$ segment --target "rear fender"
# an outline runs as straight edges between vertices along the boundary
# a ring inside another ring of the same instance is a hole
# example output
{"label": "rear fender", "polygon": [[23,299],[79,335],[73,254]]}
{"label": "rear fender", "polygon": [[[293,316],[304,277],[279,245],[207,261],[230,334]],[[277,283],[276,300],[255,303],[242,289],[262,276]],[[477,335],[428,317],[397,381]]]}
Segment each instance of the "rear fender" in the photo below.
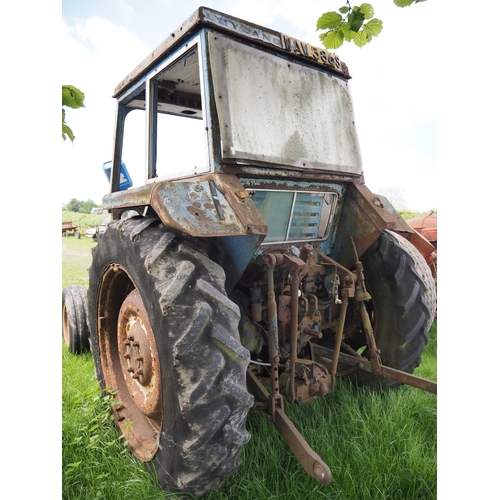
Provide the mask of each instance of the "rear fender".
{"label": "rear fender", "polygon": [[249,194],[234,175],[222,174],[211,174],[206,176],[192,177],[187,180],[156,182],[134,189],[110,193],[103,198],[103,207],[112,210],[122,210],[151,205],[165,226],[173,228],[194,237],[212,237],[254,235],[262,236],[262,240],[267,234],[267,224],[253,202]]}
{"label": "rear fender", "polygon": [[418,249],[425,256],[430,255],[434,249],[431,244],[424,239],[410,227],[386,198],[380,195],[373,194],[364,184],[353,183],[348,188],[345,195],[336,232],[331,253],[332,257],[349,269],[356,261],[353,245],[354,243],[358,256],[362,255],[380,236],[386,229],[398,232],[413,243],[415,241]]}
{"label": "rear fender", "polygon": [[114,215],[127,209],[152,207],[164,225],[197,238],[210,238],[214,244],[213,260],[222,266],[227,275],[226,290],[230,291],[267,234],[267,224],[251,199],[251,195],[243,186],[235,175],[227,174],[211,174],[173,182],[169,181],[151,183],[142,187],[108,194],[103,199],[103,207],[113,211]]}

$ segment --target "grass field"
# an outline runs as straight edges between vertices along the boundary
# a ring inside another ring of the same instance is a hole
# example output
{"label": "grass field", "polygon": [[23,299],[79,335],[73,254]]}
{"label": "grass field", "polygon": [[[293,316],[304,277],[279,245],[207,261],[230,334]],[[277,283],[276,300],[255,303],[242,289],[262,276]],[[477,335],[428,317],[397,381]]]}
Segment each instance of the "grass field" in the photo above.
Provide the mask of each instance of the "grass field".
{"label": "grass field", "polygon": [[[354,387],[346,381],[339,379],[335,391],[327,396],[302,407],[286,405],[286,412],[310,445],[331,468],[333,479],[330,485],[322,486],[306,474],[273,426],[262,415],[251,411],[246,424],[252,438],[242,451],[243,465],[226,481],[221,489],[204,496],[208,500],[290,500],[338,499],[343,500],[394,500],[433,499],[437,497],[437,399],[434,395],[405,386],[396,391],[380,391]],[[63,344],[62,349],[63,400],[62,445],[62,495],[63,499],[162,500],[165,496],[146,469],[128,450],[126,445],[115,430],[107,401],[101,397],[90,353],[73,357]],[[95,244],[91,238],[62,238],[63,287],[72,284],[87,286],[86,270],[91,261],[90,250]],[[434,323],[421,365],[416,371],[416,375],[437,380],[437,327]],[[167,498],[190,498],[168,493]]]}
{"label": "grass field", "polygon": [[87,270],[91,262],[91,248],[97,244],[93,239],[83,236],[79,240],[71,236],[61,238],[63,242],[62,249],[62,288],[72,285],[79,285],[88,288],[88,275]]}

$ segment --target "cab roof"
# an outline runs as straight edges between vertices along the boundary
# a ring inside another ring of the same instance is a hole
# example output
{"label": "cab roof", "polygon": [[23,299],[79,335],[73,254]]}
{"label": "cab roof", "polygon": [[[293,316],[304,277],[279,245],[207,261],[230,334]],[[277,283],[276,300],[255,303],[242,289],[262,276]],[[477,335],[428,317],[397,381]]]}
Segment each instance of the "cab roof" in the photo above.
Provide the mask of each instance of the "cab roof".
{"label": "cab roof", "polygon": [[313,65],[317,65],[333,72],[342,78],[347,79],[351,78],[347,67],[335,54],[288,36],[280,32],[251,23],[206,7],[199,7],[189,18],[176,29],[159,45],[130,73],[115,87],[113,97],[117,97],[163,59],[187,38],[205,26],[224,32],[236,38],[250,41],[255,44],[268,47]]}

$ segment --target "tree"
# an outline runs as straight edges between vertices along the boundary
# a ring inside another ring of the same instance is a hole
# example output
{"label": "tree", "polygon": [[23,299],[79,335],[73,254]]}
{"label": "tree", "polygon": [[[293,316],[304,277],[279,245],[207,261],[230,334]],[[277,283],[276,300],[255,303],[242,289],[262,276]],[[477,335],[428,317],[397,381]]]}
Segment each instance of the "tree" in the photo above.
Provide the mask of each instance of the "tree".
{"label": "tree", "polygon": [[62,137],[64,141],[68,136],[73,143],[75,137],[71,129],[65,122],[65,106],[74,109],[85,107],[84,102],[85,97],[84,93],[75,87],[70,85],[62,85]]}
{"label": "tree", "polygon": [[394,207],[398,211],[407,209],[407,203],[405,197],[405,192],[403,188],[399,186],[388,186],[382,188],[378,190],[378,194],[383,196],[389,200],[389,201]]}
{"label": "tree", "polygon": [[75,212],[80,212],[81,202],[75,198],[74,198],[70,200],[67,205],[64,206],[63,209],[64,210]]}
{"label": "tree", "polygon": [[81,205],[81,212],[90,214],[92,210],[92,208],[95,208],[99,206],[93,201],[89,199],[87,200],[82,202]]}
{"label": "tree", "polygon": [[85,201],[78,200],[73,197],[67,205],[63,206],[63,210],[74,212],[91,214],[91,209],[99,206],[95,202],[89,199]]}
{"label": "tree", "polygon": [[[379,19],[374,18],[374,9],[371,4],[363,3],[359,6],[351,7],[349,0],[346,0],[346,5],[339,8],[338,11],[327,12],[320,17],[317,22],[317,30],[326,30],[326,32],[320,33],[319,38],[326,49],[338,49],[345,41],[350,42],[354,42],[357,46],[362,47],[371,41],[372,39],[380,34],[383,28],[383,22]],[[393,0],[395,5],[399,7],[405,7],[427,0]]]}

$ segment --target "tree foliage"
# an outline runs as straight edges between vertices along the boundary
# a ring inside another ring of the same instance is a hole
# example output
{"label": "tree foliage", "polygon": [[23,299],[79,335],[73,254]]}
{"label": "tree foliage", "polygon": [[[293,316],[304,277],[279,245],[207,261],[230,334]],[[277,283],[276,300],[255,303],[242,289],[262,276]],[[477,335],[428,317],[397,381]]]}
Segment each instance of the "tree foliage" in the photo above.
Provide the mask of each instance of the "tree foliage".
{"label": "tree foliage", "polygon": [[407,204],[405,196],[405,191],[403,187],[397,186],[386,186],[378,189],[378,194],[383,196],[389,200],[396,210],[407,210]]}
{"label": "tree foliage", "polygon": [[[346,0],[346,4],[335,11],[325,13],[317,20],[317,30],[326,30],[319,35],[321,41],[326,49],[337,49],[345,42],[354,42],[357,46],[362,47],[371,41],[372,39],[380,34],[383,28],[383,21],[374,17],[375,13],[374,9],[370,3],[363,3],[358,6],[351,6],[350,1]],[[407,7],[414,3],[419,3],[427,0],[393,0],[395,5],[399,7]]]}
{"label": "tree foliage", "polygon": [[75,137],[71,129],[65,122],[65,111],[64,107],[68,107],[74,109],[85,107],[84,102],[85,94],[77,88],[73,86],[69,85],[62,85],[62,137],[64,141],[68,136],[73,143]]}
{"label": "tree foliage", "polygon": [[63,210],[68,211],[82,213],[90,214],[92,209],[99,206],[93,201],[89,199],[85,201],[77,200],[76,198],[72,198],[64,207],[63,205]]}

